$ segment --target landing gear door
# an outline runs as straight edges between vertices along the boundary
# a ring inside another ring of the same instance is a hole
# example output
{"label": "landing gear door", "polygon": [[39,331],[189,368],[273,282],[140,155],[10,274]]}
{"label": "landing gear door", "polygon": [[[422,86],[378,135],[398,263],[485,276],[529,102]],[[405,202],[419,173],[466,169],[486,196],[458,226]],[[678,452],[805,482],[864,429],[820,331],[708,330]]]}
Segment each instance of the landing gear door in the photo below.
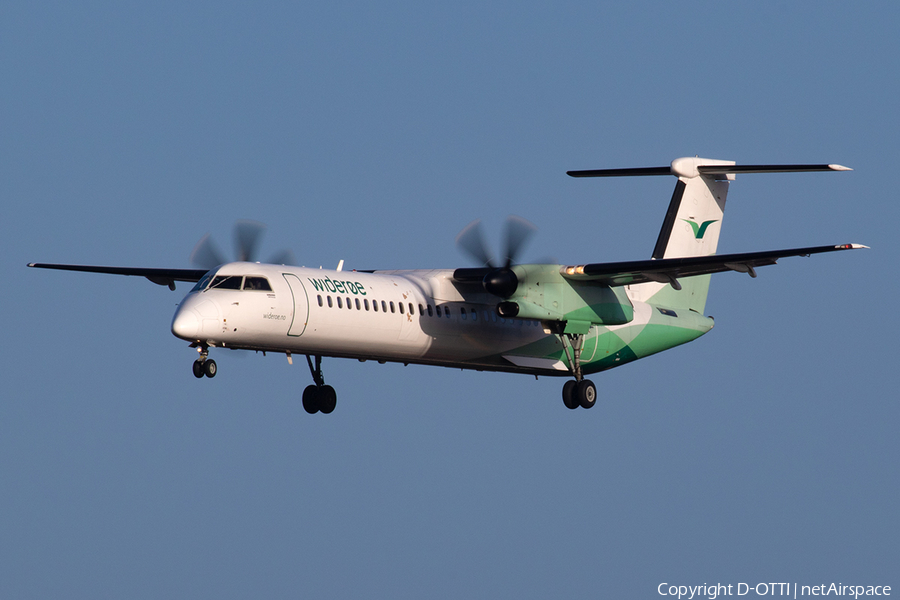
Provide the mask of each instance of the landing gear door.
{"label": "landing gear door", "polygon": [[297,337],[301,336],[305,330],[308,322],[309,310],[309,306],[308,297],[304,286],[301,280],[295,275],[285,273],[283,275],[290,287],[293,297],[293,303],[292,320],[287,334],[288,336]]}

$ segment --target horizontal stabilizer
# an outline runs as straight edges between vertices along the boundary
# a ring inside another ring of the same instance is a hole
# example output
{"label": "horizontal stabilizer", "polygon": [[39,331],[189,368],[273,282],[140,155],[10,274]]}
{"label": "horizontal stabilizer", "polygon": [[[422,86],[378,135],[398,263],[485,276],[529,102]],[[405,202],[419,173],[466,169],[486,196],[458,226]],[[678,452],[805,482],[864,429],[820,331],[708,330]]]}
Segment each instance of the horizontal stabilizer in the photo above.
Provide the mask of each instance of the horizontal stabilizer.
{"label": "horizontal stabilizer", "polygon": [[701,174],[728,174],[751,173],[776,173],[799,172],[845,171],[852,171],[851,168],[835,164],[814,164],[810,165],[798,164],[792,165],[718,165],[698,166],[697,169]]}
{"label": "horizontal stabilizer", "polygon": [[669,165],[664,167],[629,168],[611,169],[579,170],[566,171],[570,177],[608,177],[631,176],[650,176],[671,175],[672,171]]}
{"label": "horizontal stabilizer", "polygon": [[669,166],[657,167],[581,170],[566,171],[569,176],[578,178],[585,177],[657,176],[670,175],[689,177],[694,177],[698,174],[707,175],[731,175],[741,173],[776,173],[799,172],[848,171],[853,169],[837,164],[801,164],[779,165],[745,165],[723,164],[702,164],[703,159],[689,159],[678,159]]}
{"label": "horizontal stabilizer", "polygon": [[59,264],[35,263],[28,263],[28,267],[60,270],[145,277],[153,283],[167,286],[174,290],[174,281],[191,282],[197,282],[207,273],[208,269],[176,269],[119,267]]}
{"label": "horizontal stabilizer", "polygon": [[564,278],[572,280],[588,280],[611,286],[618,286],[649,282],[662,282],[671,283],[678,290],[677,278],[681,278],[727,271],[745,272],[755,277],[755,267],[775,264],[779,258],[794,256],[808,256],[814,254],[853,249],[869,248],[859,244],[811,247],[772,251],[679,258],[608,263],[600,263],[561,267],[560,272]]}

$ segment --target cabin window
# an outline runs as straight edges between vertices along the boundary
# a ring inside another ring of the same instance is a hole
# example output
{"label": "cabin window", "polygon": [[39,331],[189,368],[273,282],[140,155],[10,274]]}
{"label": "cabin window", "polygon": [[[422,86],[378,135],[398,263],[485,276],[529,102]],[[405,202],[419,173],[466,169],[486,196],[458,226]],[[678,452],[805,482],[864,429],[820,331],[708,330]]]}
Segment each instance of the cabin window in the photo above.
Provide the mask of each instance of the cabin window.
{"label": "cabin window", "polygon": [[425,314],[425,310],[424,305],[420,304],[419,305],[419,312],[420,316],[424,316]]}
{"label": "cabin window", "polygon": [[253,276],[248,276],[244,278],[243,290],[272,291],[272,289],[267,279],[263,277]]}
{"label": "cabin window", "polygon": [[379,308],[378,307],[378,301],[373,299],[372,304],[374,312],[378,312]]}
{"label": "cabin window", "polygon": [[387,312],[387,307],[386,302],[382,300],[381,303],[382,312]]}
{"label": "cabin window", "polygon": [[477,310],[473,309],[471,312],[472,319],[473,321],[477,321]]}
{"label": "cabin window", "polygon": [[317,295],[318,305],[320,307],[324,306],[323,305],[323,300],[321,295]]}
{"label": "cabin window", "polygon": [[366,311],[368,311],[370,310],[369,303],[368,299],[364,299],[364,307]]}
{"label": "cabin window", "polygon": [[338,308],[343,308],[342,301],[342,297],[337,297],[336,299]]}
{"label": "cabin window", "polygon": [[329,294],[329,296],[327,296],[327,303],[329,308],[332,308],[333,306],[332,302],[332,298]]}
{"label": "cabin window", "polygon": [[240,290],[241,286],[242,278],[241,276],[217,276],[213,281],[210,287],[211,288],[227,290]]}
{"label": "cabin window", "polygon": [[445,316],[448,318],[450,318],[451,314],[451,309],[449,306],[445,306]]}
{"label": "cabin window", "polygon": [[391,313],[394,313],[395,311],[395,306],[393,302],[394,301],[390,301],[390,307]]}
{"label": "cabin window", "polygon": [[404,314],[404,306],[402,302],[397,304],[399,305],[398,306],[400,314]]}
{"label": "cabin window", "polygon": [[460,311],[460,315],[462,319],[463,320],[467,320],[467,313],[465,308],[461,306]]}
{"label": "cabin window", "polygon": [[357,297],[355,300],[355,305],[357,310],[361,310],[360,301]]}
{"label": "cabin window", "polygon": [[433,310],[432,305],[428,304],[427,307],[427,312],[429,317],[433,316]]}
{"label": "cabin window", "polygon": [[437,318],[442,316],[442,309],[440,305],[438,305],[435,308]]}

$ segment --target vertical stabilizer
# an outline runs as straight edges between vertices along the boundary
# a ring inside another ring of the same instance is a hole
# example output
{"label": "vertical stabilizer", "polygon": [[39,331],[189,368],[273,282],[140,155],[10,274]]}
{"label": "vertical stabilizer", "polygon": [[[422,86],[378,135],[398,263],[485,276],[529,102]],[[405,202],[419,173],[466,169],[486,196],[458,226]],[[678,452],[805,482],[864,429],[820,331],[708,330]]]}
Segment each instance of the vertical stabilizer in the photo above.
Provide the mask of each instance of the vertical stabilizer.
{"label": "vertical stabilizer", "polygon": [[[722,225],[729,182],[734,174],[702,174],[697,168],[701,166],[733,166],[734,162],[693,157],[676,159],[671,165],[671,171],[678,179],[652,257],[654,259],[708,256],[716,253]],[[631,286],[630,292],[633,299],[675,307],[684,307],[703,313],[707,297],[710,275],[679,279],[681,290],[674,289],[670,284],[650,283]]]}
{"label": "vertical stabilizer", "polygon": [[696,170],[699,165],[734,165],[734,161],[724,161],[696,158],[684,158],[673,161],[671,169],[679,178],[656,244],[652,259],[704,256],[715,254],[721,229],[729,183],[729,175],[703,175]]}

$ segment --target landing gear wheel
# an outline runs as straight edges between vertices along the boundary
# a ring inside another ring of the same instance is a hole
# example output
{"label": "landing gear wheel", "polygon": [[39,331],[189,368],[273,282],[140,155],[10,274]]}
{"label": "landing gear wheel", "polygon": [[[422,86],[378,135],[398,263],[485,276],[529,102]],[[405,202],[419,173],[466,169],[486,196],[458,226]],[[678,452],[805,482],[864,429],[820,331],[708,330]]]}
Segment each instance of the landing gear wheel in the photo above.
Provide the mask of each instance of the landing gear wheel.
{"label": "landing gear wheel", "polygon": [[214,360],[208,359],[203,362],[203,373],[209,378],[213,378],[216,374],[217,370],[217,366]]}
{"label": "landing gear wheel", "polygon": [[[327,415],[335,410],[337,398],[334,388],[324,383],[324,379],[321,368],[321,356],[317,355],[307,355],[306,357],[313,380],[315,384],[306,387],[303,393],[302,400],[304,410],[310,414],[321,412]],[[315,365],[313,362],[313,357],[315,360]]]}
{"label": "landing gear wheel", "polygon": [[562,397],[565,406],[570,409],[577,409],[580,405],[575,396],[575,389],[578,383],[574,380],[569,380],[565,382],[562,391]]}
{"label": "landing gear wheel", "polygon": [[593,407],[596,402],[597,396],[596,388],[593,382],[584,378],[583,380],[577,383],[573,396],[579,405],[586,409]]}
{"label": "landing gear wheel", "polygon": [[195,360],[192,366],[192,372],[196,378],[200,378],[204,377],[204,372],[203,361],[199,360]]}
{"label": "landing gear wheel", "polygon": [[318,390],[319,410],[324,414],[329,414],[335,410],[337,398],[336,397],[336,392],[332,386],[328,385],[324,385]]}
{"label": "landing gear wheel", "polygon": [[302,397],[302,403],[305,411],[310,414],[314,414],[319,411],[319,388],[314,385],[309,385],[304,390]]}

